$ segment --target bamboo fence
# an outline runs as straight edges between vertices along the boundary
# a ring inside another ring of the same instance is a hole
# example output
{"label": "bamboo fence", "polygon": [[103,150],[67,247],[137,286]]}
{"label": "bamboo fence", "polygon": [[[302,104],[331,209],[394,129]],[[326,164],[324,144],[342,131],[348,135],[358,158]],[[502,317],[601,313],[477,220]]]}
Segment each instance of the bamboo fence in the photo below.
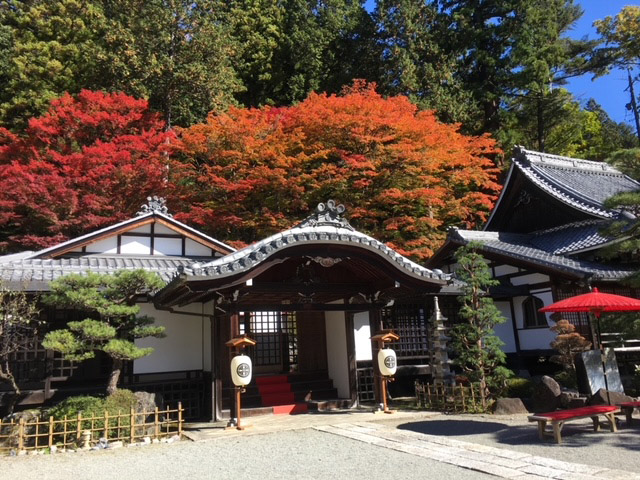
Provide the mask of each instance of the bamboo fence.
{"label": "bamboo fence", "polygon": [[479,413],[485,411],[483,407],[479,384],[471,384],[468,386],[460,385],[452,386],[452,385],[421,383],[416,381],[415,386],[416,399],[418,407],[450,413]]}
{"label": "bamboo fence", "polygon": [[59,419],[41,416],[26,420],[23,416],[18,420],[0,421],[0,454],[16,454],[23,451],[50,449],[54,446],[61,450],[70,449],[87,448],[96,445],[102,437],[109,442],[120,441],[124,443],[135,443],[147,437],[151,439],[159,439],[182,435],[184,420],[184,410],[180,402],[176,409],[167,408],[163,410],[156,409],[149,411],[136,412],[133,408],[128,412],[112,414],[107,411],[102,415],[83,416],[80,412],[75,417]]}

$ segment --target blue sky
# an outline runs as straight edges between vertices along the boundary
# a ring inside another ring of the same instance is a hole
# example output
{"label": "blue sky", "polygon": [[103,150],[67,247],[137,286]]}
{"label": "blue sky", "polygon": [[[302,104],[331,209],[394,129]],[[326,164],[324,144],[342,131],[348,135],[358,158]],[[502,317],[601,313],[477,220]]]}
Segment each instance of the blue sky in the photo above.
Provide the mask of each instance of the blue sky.
{"label": "blue sky", "polygon": [[[590,98],[594,98],[614,120],[620,122],[624,121],[631,124],[633,120],[631,113],[626,110],[625,106],[629,101],[629,93],[624,91],[627,85],[626,72],[616,70],[605,76],[592,81],[592,75],[586,75],[569,80],[567,87],[576,97],[585,102]],[[631,0],[583,0],[578,2],[584,10],[584,15],[577,23],[570,36],[577,38],[588,36],[591,40],[598,37],[596,30],[592,25],[595,20],[616,15],[624,6],[634,4]]]}

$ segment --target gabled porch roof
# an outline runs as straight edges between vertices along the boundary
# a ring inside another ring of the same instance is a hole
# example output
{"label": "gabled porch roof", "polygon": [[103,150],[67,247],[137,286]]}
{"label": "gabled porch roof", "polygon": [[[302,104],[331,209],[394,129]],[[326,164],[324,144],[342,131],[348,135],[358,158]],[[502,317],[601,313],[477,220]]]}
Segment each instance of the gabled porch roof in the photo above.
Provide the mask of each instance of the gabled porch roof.
{"label": "gabled porch roof", "polygon": [[207,263],[187,266],[163,289],[156,294],[155,301],[160,306],[169,307],[214,299],[219,303],[231,303],[246,310],[279,305],[287,309],[332,309],[329,304],[341,301],[357,303],[385,302],[403,295],[436,292],[451,281],[450,276],[440,271],[426,268],[406,258],[377,240],[353,228],[343,216],[344,206],[330,202],[319,204],[315,212],[297,226],[274,235],[236,252]]}

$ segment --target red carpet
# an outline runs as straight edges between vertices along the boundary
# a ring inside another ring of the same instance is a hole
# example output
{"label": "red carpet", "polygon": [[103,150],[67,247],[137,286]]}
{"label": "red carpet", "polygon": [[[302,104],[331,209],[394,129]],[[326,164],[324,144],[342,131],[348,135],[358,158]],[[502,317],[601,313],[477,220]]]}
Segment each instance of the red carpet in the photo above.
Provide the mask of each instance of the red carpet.
{"label": "red carpet", "polygon": [[295,395],[291,390],[291,386],[286,375],[278,375],[274,376],[268,376],[256,377],[256,382],[261,398],[262,406],[273,406],[273,414],[288,414],[303,413],[307,411],[307,405],[304,403],[295,403]]}

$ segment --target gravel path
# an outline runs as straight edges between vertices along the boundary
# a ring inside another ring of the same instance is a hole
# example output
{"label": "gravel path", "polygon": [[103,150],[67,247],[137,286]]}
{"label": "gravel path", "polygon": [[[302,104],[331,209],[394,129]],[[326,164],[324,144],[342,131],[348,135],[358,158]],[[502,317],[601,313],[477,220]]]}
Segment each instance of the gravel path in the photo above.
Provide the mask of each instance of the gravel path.
{"label": "gravel path", "polygon": [[237,435],[194,442],[185,441],[169,445],[164,444],[114,450],[35,456],[0,458],[0,479],[35,478],[46,480],[69,479],[120,479],[125,480],[137,478],[168,479],[289,479],[341,478],[369,480],[381,474],[387,479],[430,478],[454,478],[458,480],[493,478],[488,475],[400,452],[389,450],[311,429],[304,429],[245,436]]}

